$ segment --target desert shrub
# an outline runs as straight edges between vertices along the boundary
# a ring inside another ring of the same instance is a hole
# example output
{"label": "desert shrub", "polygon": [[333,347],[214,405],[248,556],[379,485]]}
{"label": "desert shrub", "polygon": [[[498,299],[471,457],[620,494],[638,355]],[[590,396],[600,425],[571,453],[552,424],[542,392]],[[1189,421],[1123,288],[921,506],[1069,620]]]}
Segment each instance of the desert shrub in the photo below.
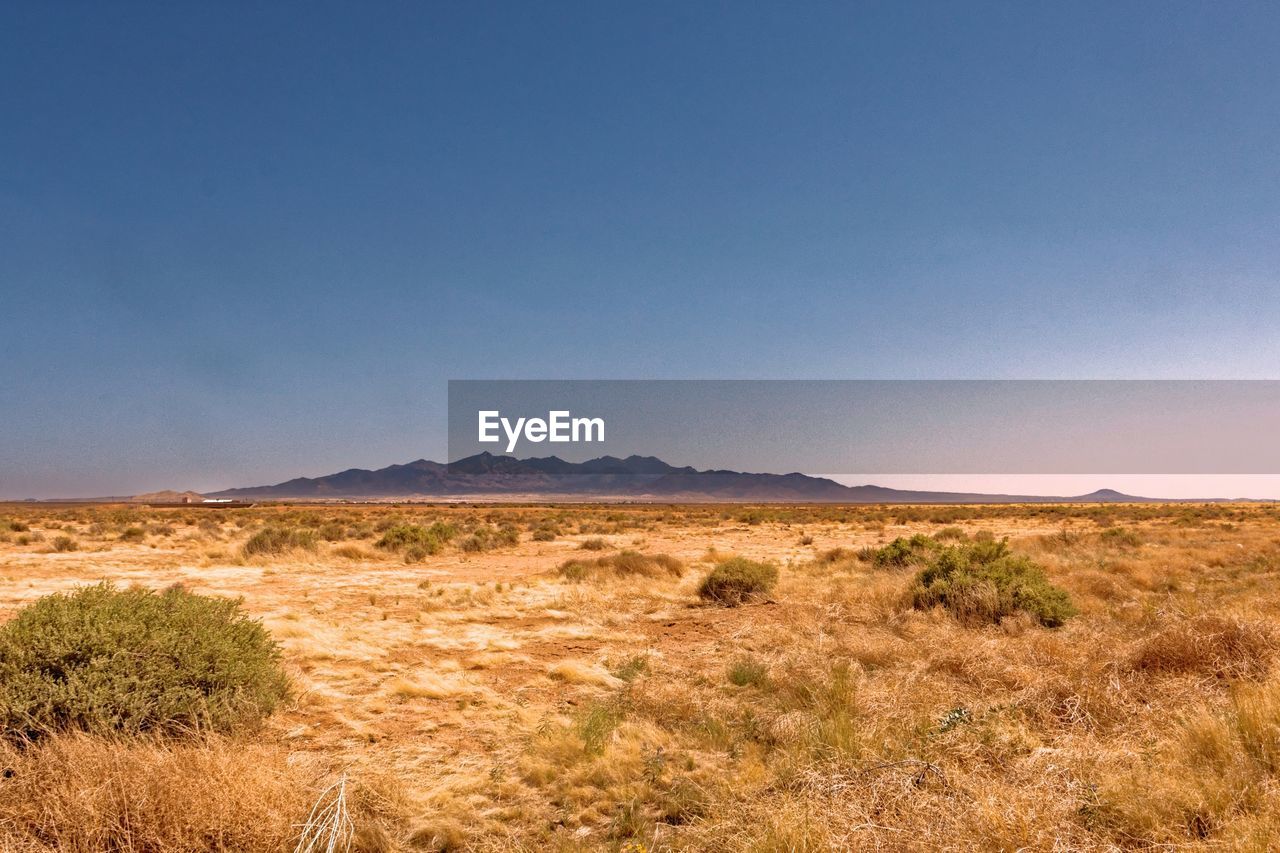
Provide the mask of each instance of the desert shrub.
{"label": "desert shrub", "polygon": [[1189,617],[1177,613],[1160,616],[1157,629],[1139,642],[1131,658],[1131,664],[1135,669],[1156,672],[1191,673],[1226,678],[1256,678],[1264,676],[1270,668],[1277,643],[1275,632],[1266,623],[1216,615]]}
{"label": "desert shrub", "polygon": [[608,546],[604,539],[598,537],[584,540],[578,545],[580,550],[599,551],[607,549]]}
{"label": "desert shrub", "polygon": [[462,541],[459,546],[463,550],[469,552],[481,552],[504,546],[513,546],[519,543],[519,531],[514,527],[507,524],[497,529],[490,525],[486,525],[476,529],[473,533]]}
{"label": "desert shrub", "polygon": [[1066,527],[1064,527],[1054,533],[1039,537],[1042,549],[1050,552],[1068,550],[1077,546],[1082,542],[1084,534]]}
{"label": "desert shrub", "polygon": [[837,547],[821,552],[814,560],[819,564],[828,565],[840,562],[856,555],[842,547]]}
{"label": "desert shrub", "polygon": [[19,520],[12,520],[8,522],[8,529],[12,532],[17,532],[19,533],[28,532],[30,529],[29,525]]}
{"label": "desert shrub", "polygon": [[533,541],[545,542],[546,541],[554,541],[557,537],[561,536],[563,532],[557,520],[552,518],[544,518],[538,520],[530,525],[531,537]]}
{"label": "desert shrub", "polygon": [[814,540],[813,536],[809,535],[802,535],[798,541],[799,545],[804,546],[809,546],[813,544]]}
{"label": "desert shrub", "polygon": [[1099,539],[1105,546],[1120,548],[1136,548],[1142,545],[1142,539],[1136,531],[1130,529],[1118,527],[1112,527],[1104,530],[1099,534]]}
{"label": "desert shrub", "polygon": [[54,551],[61,552],[69,552],[78,550],[78,544],[74,538],[62,534],[61,536],[55,537],[51,544]]}
{"label": "desert shrub", "polygon": [[728,606],[737,606],[751,599],[767,595],[776,583],[779,574],[776,566],[739,557],[721,561],[703,580],[698,590],[699,597]]}
{"label": "desert shrub", "polygon": [[81,730],[96,733],[178,732],[198,729],[225,732],[256,722],[268,715],[287,694],[287,683],[279,662],[279,649],[264,628],[241,611],[239,602],[191,594],[177,587],[158,593],[142,589],[119,590],[106,583],[41,598],[0,628],[0,721],[9,739],[34,739],[56,731]]}
{"label": "desert shrub", "polygon": [[1044,626],[1058,626],[1076,612],[1067,593],[1049,583],[1041,568],[1027,557],[1010,554],[1006,540],[947,547],[939,550],[917,576],[909,592],[912,605],[919,610],[941,606],[962,622],[968,624],[991,623],[1022,612]]}
{"label": "desert shrub", "polygon": [[341,541],[346,538],[346,530],[345,526],[337,522],[331,522],[323,525],[318,529],[317,533],[320,538],[326,541]]}
{"label": "desert shrub", "polygon": [[433,549],[424,545],[412,545],[405,549],[403,553],[404,562],[409,564],[421,562],[428,557],[438,553],[438,548]]}
{"label": "desert shrub", "polygon": [[314,531],[280,527],[266,527],[250,537],[243,547],[243,552],[246,556],[257,555],[278,555],[294,549],[314,551],[316,547]]}
{"label": "desert shrub", "polygon": [[678,577],[684,572],[684,565],[680,560],[665,554],[645,554],[627,549],[617,554],[590,559],[571,559],[562,564],[557,571],[568,580],[579,581],[602,576],[625,577],[632,576],[657,577],[665,574]]}
{"label": "desert shrub", "polygon": [[737,659],[729,665],[727,676],[730,683],[738,687],[753,686],[763,688],[768,684],[768,668],[767,664],[753,657],[745,656]]}
{"label": "desert shrub", "polygon": [[454,526],[440,522],[436,522],[427,527],[405,524],[397,525],[387,529],[383,535],[374,545],[380,549],[392,551],[413,551],[416,556],[415,562],[426,556],[440,553],[444,546],[455,537],[457,532]]}
{"label": "desert shrub", "polygon": [[119,541],[132,542],[141,541],[146,538],[146,533],[143,528],[135,526],[131,526],[122,531],[119,537]]}
{"label": "desert shrub", "polygon": [[939,541],[958,541],[967,539],[967,536],[962,528],[955,526],[949,526],[941,529],[934,533],[933,538]]}
{"label": "desert shrub", "polygon": [[882,548],[864,551],[859,554],[860,558],[882,568],[901,568],[923,559],[939,545],[933,538],[922,534],[916,534],[909,538],[898,537]]}

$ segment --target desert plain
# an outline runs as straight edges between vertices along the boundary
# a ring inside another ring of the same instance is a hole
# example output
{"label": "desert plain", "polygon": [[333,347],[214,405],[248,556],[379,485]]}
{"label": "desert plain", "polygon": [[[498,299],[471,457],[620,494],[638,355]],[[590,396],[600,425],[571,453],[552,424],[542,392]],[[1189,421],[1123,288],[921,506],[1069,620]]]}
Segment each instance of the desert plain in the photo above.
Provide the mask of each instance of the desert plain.
{"label": "desert plain", "polygon": [[[278,643],[291,694],[260,726],[234,733],[151,738],[65,732],[0,752],[0,849],[7,851],[294,851],[317,807],[341,793],[349,823],[336,848],[366,851],[559,850],[659,851],[1274,849],[1280,842],[1280,676],[1275,669],[1280,608],[1280,508],[1270,503],[962,506],[383,504],[264,505],[245,509],[33,504],[0,505],[0,622],[42,597],[102,582],[236,598]],[[1019,611],[986,620],[921,603],[911,592],[934,553],[1002,540],[1070,598],[1071,616],[1052,626]],[[777,583],[737,603],[699,596],[704,576],[736,556],[777,568]],[[915,536],[922,548],[884,551]]]}

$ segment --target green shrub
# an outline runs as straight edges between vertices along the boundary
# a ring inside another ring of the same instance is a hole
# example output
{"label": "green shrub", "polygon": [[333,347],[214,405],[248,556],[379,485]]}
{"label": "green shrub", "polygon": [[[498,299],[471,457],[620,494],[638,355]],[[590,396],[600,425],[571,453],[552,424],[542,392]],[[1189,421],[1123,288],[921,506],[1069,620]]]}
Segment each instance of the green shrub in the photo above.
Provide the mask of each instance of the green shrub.
{"label": "green shrub", "polygon": [[742,557],[736,557],[720,562],[703,580],[697,592],[701,597],[727,606],[737,606],[751,599],[768,594],[777,582],[778,569],[772,564],[753,561]]}
{"label": "green shrub", "polygon": [[860,558],[882,568],[896,567],[901,568],[925,558],[930,552],[938,547],[938,542],[931,537],[917,533],[908,539],[898,537],[882,548],[860,552]]}
{"label": "green shrub", "polygon": [[436,522],[426,528],[416,525],[402,524],[390,527],[374,545],[380,549],[392,551],[412,551],[417,557],[416,561],[427,555],[434,555],[440,553],[446,543],[453,539],[457,532],[455,526],[439,522]]}
{"label": "green shrub", "polygon": [[680,560],[665,554],[643,554],[630,549],[617,554],[590,559],[571,559],[559,566],[559,573],[570,580],[580,581],[595,577],[611,575],[617,577],[637,576],[656,577],[664,574],[679,577],[684,572],[684,565]]}
{"label": "green shrub", "polygon": [[940,605],[965,624],[996,623],[1008,616],[1023,612],[1043,625],[1051,627],[1060,625],[1077,612],[1065,591],[1050,584],[1039,566],[1026,557],[1010,554],[1006,540],[949,547],[939,550],[917,576],[909,594],[914,608],[925,609]]}
{"label": "green shrub", "polygon": [[195,595],[175,587],[161,593],[140,589],[118,590],[107,583],[41,598],[0,628],[0,722],[9,740],[33,739],[57,731],[80,730],[99,734],[152,732],[170,734],[194,730],[226,732],[260,721],[287,696],[287,682],[279,663],[279,650],[262,625],[243,614],[237,601]]}
{"label": "green shrub", "polygon": [[243,552],[246,556],[257,555],[278,555],[294,549],[313,551],[317,548],[314,532],[309,530],[275,527],[266,527],[252,536],[243,547]]}

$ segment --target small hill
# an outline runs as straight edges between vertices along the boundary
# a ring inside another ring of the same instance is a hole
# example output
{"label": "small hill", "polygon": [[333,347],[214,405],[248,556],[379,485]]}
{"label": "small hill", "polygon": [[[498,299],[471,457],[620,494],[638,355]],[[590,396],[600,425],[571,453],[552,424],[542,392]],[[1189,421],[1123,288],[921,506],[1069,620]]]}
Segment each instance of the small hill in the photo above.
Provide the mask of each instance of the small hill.
{"label": "small hill", "polygon": [[136,495],[129,499],[133,502],[146,503],[198,503],[205,500],[205,496],[190,490],[181,492],[173,490],[163,490],[155,492]]}

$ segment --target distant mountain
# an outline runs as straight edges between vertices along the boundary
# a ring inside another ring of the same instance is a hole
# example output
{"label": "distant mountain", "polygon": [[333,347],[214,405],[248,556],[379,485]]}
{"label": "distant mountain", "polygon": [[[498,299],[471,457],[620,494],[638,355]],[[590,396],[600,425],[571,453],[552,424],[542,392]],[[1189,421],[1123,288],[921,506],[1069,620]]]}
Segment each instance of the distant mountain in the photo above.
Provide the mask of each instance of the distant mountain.
{"label": "distant mountain", "polygon": [[781,475],[675,467],[655,457],[630,456],[624,459],[606,456],[575,464],[554,456],[521,460],[485,452],[447,465],[422,459],[375,470],[353,469],[315,478],[298,478],[274,485],[231,489],[211,494],[215,497],[245,499],[415,498],[436,497],[568,497],[684,501],[874,503],[1157,502],[1161,501],[1133,496],[1106,489],[1079,496],[1037,496],[902,490],[872,485],[846,486],[829,479],[796,473]]}

